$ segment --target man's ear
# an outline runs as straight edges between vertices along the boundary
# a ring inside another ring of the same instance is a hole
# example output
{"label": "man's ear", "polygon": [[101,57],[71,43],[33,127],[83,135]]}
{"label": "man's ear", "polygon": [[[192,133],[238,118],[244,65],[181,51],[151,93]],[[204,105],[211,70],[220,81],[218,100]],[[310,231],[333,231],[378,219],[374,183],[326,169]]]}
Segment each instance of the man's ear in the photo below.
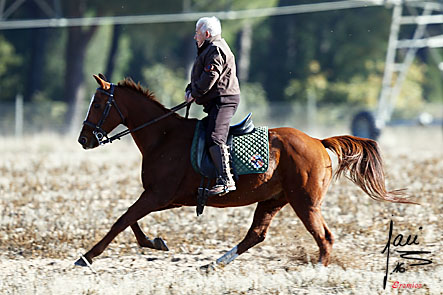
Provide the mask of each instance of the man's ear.
{"label": "man's ear", "polygon": [[211,34],[207,31],[205,31],[205,39],[207,39],[211,37]]}
{"label": "man's ear", "polygon": [[97,75],[93,75],[93,76],[102,89],[107,90],[109,90],[111,85],[110,83],[104,80],[98,76]]}

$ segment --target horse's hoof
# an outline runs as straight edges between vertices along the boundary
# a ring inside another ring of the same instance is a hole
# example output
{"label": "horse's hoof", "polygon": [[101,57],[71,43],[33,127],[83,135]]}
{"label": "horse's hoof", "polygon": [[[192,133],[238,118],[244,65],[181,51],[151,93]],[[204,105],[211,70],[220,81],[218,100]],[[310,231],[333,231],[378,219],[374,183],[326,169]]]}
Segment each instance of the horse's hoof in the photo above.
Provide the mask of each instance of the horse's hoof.
{"label": "horse's hoof", "polygon": [[87,259],[87,258],[82,255],[81,256],[75,263],[76,266],[80,266],[84,267],[87,266],[91,266],[89,265],[93,262],[88,260]]}
{"label": "horse's hoof", "polygon": [[74,264],[77,266],[79,266],[86,267],[87,265],[83,258],[79,258]]}
{"label": "horse's hoof", "polygon": [[201,271],[206,273],[210,273],[216,271],[216,267],[215,263],[212,262],[212,263],[202,266],[200,268]]}
{"label": "horse's hoof", "polygon": [[154,242],[155,249],[159,250],[168,251],[169,251],[169,249],[166,244],[165,241],[160,238],[155,238],[153,242]]}

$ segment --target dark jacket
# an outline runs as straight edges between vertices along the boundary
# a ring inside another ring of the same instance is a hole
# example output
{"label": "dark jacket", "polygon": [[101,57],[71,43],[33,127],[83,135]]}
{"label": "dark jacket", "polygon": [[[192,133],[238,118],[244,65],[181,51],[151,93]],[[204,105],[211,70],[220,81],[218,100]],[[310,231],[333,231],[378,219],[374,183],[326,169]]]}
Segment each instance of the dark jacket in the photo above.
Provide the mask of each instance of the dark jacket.
{"label": "dark jacket", "polygon": [[219,35],[212,37],[204,42],[202,46],[198,50],[198,54],[194,63],[191,74],[191,82],[186,89],[191,91],[191,95],[196,99],[196,104],[205,105],[215,98],[220,97],[227,97],[232,96],[239,97],[240,93],[240,88],[236,73],[235,57],[234,56],[225,40]]}

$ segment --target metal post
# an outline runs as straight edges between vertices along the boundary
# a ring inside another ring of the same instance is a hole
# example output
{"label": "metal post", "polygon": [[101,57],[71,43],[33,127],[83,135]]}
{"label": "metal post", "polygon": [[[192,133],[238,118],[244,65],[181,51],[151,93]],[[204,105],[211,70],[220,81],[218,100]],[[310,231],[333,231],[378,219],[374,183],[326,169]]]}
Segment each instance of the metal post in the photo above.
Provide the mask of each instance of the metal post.
{"label": "metal post", "polygon": [[392,20],[389,39],[387,52],[385,64],[385,69],[382,84],[382,88],[380,93],[377,112],[376,117],[376,124],[377,128],[381,129],[385,124],[388,118],[387,110],[390,96],[392,88],[392,78],[395,67],[395,60],[398,37],[402,12],[402,3],[397,3],[394,7],[393,11]]}
{"label": "metal post", "polygon": [[26,0],[16,0],[4,11],[3,12],[2,19],[6,19],[20,7]]}
{"label": "metal post", "polygon": [[[399,95],[409,69],[413,61],[415,56],[418,49],[417,47],[411,46],[408,50],[405,58],[401,66],[399,76],[396,80],[395,85],[392,89],[390,97],[390,102],[387,108],[386,112],[388,117],[386,118],[389,119],[392,115],[393,111],[395,107],[396,101]],[[412,40],[414,41],[419,39],[423,37],[426,31],[426,24],[419,24],[416,29],[413,36]],[[422,16],[427,16],[432,13],[432,9],[429,8],[429,6],[426,6],[423,12]]]}
{"label": "metal post", "polygon": [[252,37],[253,31],[251,22],[246,21],[243,26],[240,33],[240,50],[238,67],[239,69],[238,77],[241,82],[247,82],[249,75],[250,59],[251,55]]}
{"label": "metal post", "polygon": [[3,19],[3,14],[5,5],[5,1],[7,0],[0,0],[0,20]]}
{"label": "metal post", "polygon": [[19,94],[16,95],[15,114],[15,136],[17,137],[21,137],[23,134],[23,109],[23,95]]}

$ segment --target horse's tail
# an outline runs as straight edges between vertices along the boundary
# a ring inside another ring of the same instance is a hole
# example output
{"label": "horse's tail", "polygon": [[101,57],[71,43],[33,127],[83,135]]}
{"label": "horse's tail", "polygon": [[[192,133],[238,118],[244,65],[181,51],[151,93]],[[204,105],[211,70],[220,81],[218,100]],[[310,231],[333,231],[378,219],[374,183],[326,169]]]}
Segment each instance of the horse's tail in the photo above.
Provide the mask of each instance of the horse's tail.
{"label": "horse's tail", "polygon": [[362,189],[367,194],[373,199],[379,201],[387,201],[397,203],[419,204],[398,196],[404,195],[402,190],[397,190],[388,192],[385,187],[385,178],[383,168],[383,164],[380,152],[377,143],[373,140],[360,138],[352,136],[337,136],[321,140],[324,147],[333,151],[338,156],[338,167],[334,175],[336,179],[349,170],[348,178]]}

